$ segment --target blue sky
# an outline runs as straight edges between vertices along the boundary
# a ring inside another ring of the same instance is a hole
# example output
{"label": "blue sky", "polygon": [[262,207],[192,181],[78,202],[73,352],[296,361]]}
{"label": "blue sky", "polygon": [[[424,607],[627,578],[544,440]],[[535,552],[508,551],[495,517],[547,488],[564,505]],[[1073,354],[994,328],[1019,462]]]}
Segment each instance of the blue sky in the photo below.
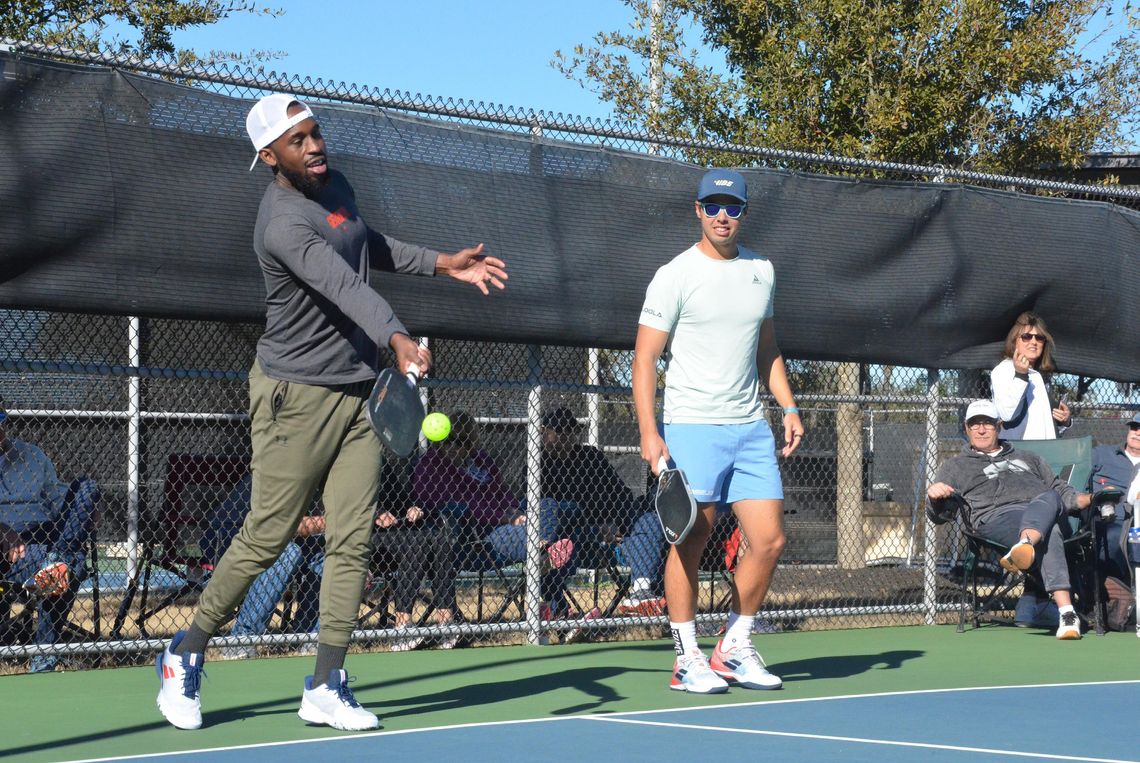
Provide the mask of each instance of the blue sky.
{"label": "blue sky", "polygon": [[246,52],[255,49],[285,51],[289,56],[266,64],[267,69],[408,92],[593,117],[608,117],[611,111],[590,92],[566,78],[549,64],[556,50],[570,51],[576,43],[589,43],[598,31],[625,30],[634,12],[619,0],[482,0],[407,0],[400,2],[384,0],[259,0],[260,5],[284,9],[285,14],[277,19],[238,14],[215,25],[176,34],[176,45],[198,51],[223,50]]}
{"label": "blue sky", "polygon": [[[556,50],[570,51],[576,43],[590,44],[598,31],[627,30],[634,13],[622,0],[335,0],[256,0],[259,5],[282,9],[285,14],[276,18],[239,13],[217,24],[175,34],[176,45],[200,52],[270,50],[288,54],[265,65],[268,70],[419,94],[606,119],[612,111],[591,92],[563,76],[549,64]],[[1117,20],[1127,0],[1113,0]],[[1093,43],[1088,52],[1094,56],[1101,46]],[[699,35],[693,33],[688,42],[697,44]],[[716,58],[711,54],[705,60],[713,64]],[[1133,138],[1132,144],[1140,147],[1140,138]]]}

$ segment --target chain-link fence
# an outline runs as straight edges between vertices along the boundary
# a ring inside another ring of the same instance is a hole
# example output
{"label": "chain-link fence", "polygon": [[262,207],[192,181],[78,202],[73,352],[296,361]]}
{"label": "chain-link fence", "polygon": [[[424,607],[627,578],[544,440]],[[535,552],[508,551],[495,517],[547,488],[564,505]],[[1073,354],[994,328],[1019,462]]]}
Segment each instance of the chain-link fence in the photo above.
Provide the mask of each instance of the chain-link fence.
{"label": "chain-link fence", "polygon": [[[0,394],[6,410],[8,512],[22,519],[24,559],[7,564],[0,608],[0,659],[17,668],[48,668],[59,659],[84,664],[145,654],[188,623],[214,565],[249,507],[247,377],[260,327],[255,325],[5,310],[0,338]],[[355,644],[380,648],[660,637],[668,624],[660,579],[666,547],[651,504],[653,486],[642,461],[629,388],[631,352],[481,343],[427,338],[437,364],[422,388],[427,409],[449,413],[453,432],[438,445],[425,442],[413,460],[384,463],[373,554]],[[782,464],[787,546],[756,627],[777,630],[931,623],[957,616],[960,540],[952,527],[935,529],[924,517],[925,488],[939,459],[960,446],[962,404],[990,394],[986,372],[790,360],[789,373],[808,430],[805,445]],[[741,162],[868,177],[946,179],[1137,205],[1134,191],[675,140],[629,128],[508,109],[494,112],[448,101],[428,103],[399,94],[219,69],[187,69],[27,47],[28,51],[167,77],[240,96],[282,89],[310,97],[420,113],[443,119],[701,160],[725,151]],[[214,644],[232,657],[313,647],[322,560],[320,496],[278,563],[260,578]],[[1092,435],[1098,443],[1120,442],[1131,409],[1140,405],[1132,385],[1059,375],[1051,383],[1070,394],[1078,414],[1071,436]],[[699,627],[711,634],[723,624],[735,560],[748,551],[725,512],[700,566]]]}
{"label": "chain-link fence", "polygon": [[[667,623],[660,576],[666,546],[650,502],[652,486],[641,459],[629,388],[631,353],[560,347],[493,345],[428,340],[438,365],[423,387],[427,409],[448,412],[453,432],[440,444],[426,443],[414,459],[384,464],[373,559],[356,642],[388,648],[469,643],[659,637]],[[190,621],[198,594],[248,507],[249,440],[245,376],[259,331],[255,326],[5,311],[0,388],[8,416],[2,426],[9,443],[22,443],[6,463],[9,499],[66,507],[63,523],[46,514],[23,527],[29,562],[10,568],[1,656],[18,664],[64,659],[87,665],[101,655],[144,653]],[[985,372],[933,372],[907,368],[790,361],[790,372],[808,431],[804,448],[782,463],[787,545],[760,620],[764,630],[802,629],[934,622],[957,616],[959,540],[951,529],[932,534],[924,516],[926,485],[935,462],[961,446],[961,404],[990,393]],[[311,647],[322,558],[319,526],[303,523],[279,563],[263,575],[216,644],[229,656]],[[1077,414],[1070,436],[1092,435],[1100,444],[1123,441],[1125,414],[1140,405],[1131,386],[1059,375],[1052,382],[1072,395]],[[734,552],[742,554],[732,515],[720,517],[701,566],[698,622],[714,633],[725,615]],[[35,573],[61,560],[71,568],[63,595],[56,595]],[[58,487],[39,479],[44,455],[56,469]],[[28,485],[11,484],[13,475],[27,475]]]}

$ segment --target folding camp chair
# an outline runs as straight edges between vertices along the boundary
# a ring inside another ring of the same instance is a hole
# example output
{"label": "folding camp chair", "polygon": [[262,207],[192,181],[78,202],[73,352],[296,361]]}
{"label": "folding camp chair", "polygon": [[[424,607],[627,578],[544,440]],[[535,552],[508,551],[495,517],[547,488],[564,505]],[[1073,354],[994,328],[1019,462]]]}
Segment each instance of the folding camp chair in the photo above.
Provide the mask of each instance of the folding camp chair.
{"label": "folding camp chair", "polygon": [[[983,622],[1012,622],[1011,618],[1001,616],[996,613],[1011,610],[1016,601],[1014,592],[1026,584],[1024,573],[1007,573],[996,562],[1009,549],[980,535],[969,521],[970,512],[964,509],[961,513],[963,534],[966,540],[967,552],[963,561],[962,594],[958,631],[964,631],[966,621],[971,620],[976,628]],[[1093,512],[1086,510],[1068,517],[1069,526],[1065,544],[1075,607],[1090,615],[1097,635],[1104,634],[1104,629],[1100,593]],[[1015,449],[1033,453],[1044,459],[1056,475],[1078,491],[1086,491],[1092,466],[1092,437],[1066,439],[1010,441]]]}
{"label": "folding camp chair", "polygon": [[[149,639],[148,620],[187,595],[201,593],[213,568],[197,546],[210,515],[210,508],[222,500],[249,470],[248,459],[236,456],[217,456],[190,454],[172,454],[169,458],[160,507],[144,515],[140,558],[134,576],[129,580],[111,631],[111,639],[119,638],[135,596],[139,593],[139,609],[135,619],[141,637]],[[171,574],[178,583],[169,588],[156,585],[157,574],[162,571]],[[157,604],[147,607],[152,587],[167,591]]]}

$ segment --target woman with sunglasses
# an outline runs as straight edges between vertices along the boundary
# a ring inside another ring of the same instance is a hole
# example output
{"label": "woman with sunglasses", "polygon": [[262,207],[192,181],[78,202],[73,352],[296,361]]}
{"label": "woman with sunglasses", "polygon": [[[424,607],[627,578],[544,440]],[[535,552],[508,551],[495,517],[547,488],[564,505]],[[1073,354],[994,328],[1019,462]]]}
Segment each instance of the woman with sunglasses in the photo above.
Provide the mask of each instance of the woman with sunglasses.
{"label": "woman with sunglasses", "polygon": [[1051,405],[1047,383],[1055,368],[1052,357],[1054,343],[1043,319],[1034,313],[1026,312],[1020,315],[1006,337],[1003,354],[1005,358],[991,371],[991,382],[994,402],[1002,419],[1000,434],[1002,439],[1057,439],[1071,424],[1071,411],[1064,401]]}

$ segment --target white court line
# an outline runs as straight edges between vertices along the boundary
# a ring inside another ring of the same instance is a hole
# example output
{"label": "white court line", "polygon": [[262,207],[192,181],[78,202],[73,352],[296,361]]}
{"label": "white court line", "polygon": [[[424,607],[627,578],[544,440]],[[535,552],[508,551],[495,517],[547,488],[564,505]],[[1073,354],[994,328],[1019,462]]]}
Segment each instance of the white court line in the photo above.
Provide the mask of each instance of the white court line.
{"label": "white court line", "polygon": [[227,746],[170,751],[161,751],[124,756],[78,759],[66,761],[60,763],[98,763],[155,758],[163,756],[193,755],[255,749],[270,747],[280,747],[321,743],[348,742],[370,738],[449,730],[577,720],[584,720],[588,716],[565,716],[563,717],[480,722],[387,731],[359,732],[346,732],[342,735],[309,739],[290,740]]}
{"label": "white court line", "polygon": [[1135,760],[1074,756],[940,744],[887,740],[819,734],[746,729],[679,723],[672,723],[619,718],[609,716],[586,716],[589,721],[654,726],[675,729],[696,730],[828,741],[849,742],[872,745],[894,746],[1021,757],[1068,761],[1078,761],[1086,763],[1140,763]]}
{"label": "white court line", "polygon": [[[827,701],[864,698],[985,691],[1140,684],[1140,680],[1117,680],[1007,686],[966,687],[901,691],[759,701],[614,713],[606,716],[588,715],[469,723],[388,731],[358,732],[349,735],[325,737],[314,739],[292,740],[164,752],[157,752],[125,756],[77,759],[61,763],[103,763],[151,758],[162,756],[188,755],[318,743],[346,741],[395,735],[508,725],[580,720],[621,720],[621,717],[680,712],[687,712],[768,705]],[[1109,759],[1086,758],[1065,758],[1071,760],[1104,761]],[[695,728],[712,728],[699,725]],[[1140,763],[1136,761],[1128,761],[1124,763]]]}
{"label": "white court line", "polygon": [[[639,715],[716,710],[728,707],[745,707],[869,698],[949,693],[1013,690],[1030,690],[1035,689],[1140,684],[1140,679],[1123,679],[1125,680],[1075,682],[1044,684],[1004,685],[912,690],[802,698],[776,699],[691,707],[678,707],[653,710],[629,711],[611,714],[607,717],[614,718]],[[576,716],[591,718],[599,716]]]}

